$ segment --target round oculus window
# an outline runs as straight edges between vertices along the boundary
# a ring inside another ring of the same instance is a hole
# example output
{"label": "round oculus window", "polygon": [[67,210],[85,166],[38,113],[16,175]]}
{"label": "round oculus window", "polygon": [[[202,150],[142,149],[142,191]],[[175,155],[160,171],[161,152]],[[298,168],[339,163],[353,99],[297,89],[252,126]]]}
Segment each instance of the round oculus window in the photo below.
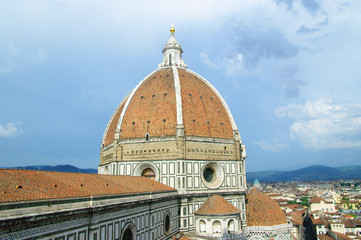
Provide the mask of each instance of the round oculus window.
{"label": "round oculus window", "polygon": [[209,183],[213,181],[215,178],[215,172],[213,168],[209,167],[208,167],[204,170],[203,175],[204,179]]}
{"label": "round oculus window", "polygon": [[224,172],[223,167],[219,164],[215,162],[209,162],[203,167],[202,174],[202,182],[209,188],[215,189],[217,188],[223,183],[224,179]]}

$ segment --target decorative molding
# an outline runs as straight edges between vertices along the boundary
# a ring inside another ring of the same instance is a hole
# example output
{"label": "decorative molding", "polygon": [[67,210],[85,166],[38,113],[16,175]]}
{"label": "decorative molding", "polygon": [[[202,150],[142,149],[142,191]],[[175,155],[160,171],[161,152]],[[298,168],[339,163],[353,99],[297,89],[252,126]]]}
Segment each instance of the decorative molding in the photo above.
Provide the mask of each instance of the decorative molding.
{"label": "decorative molding", "polygon": [[177,125],[183,125],[183,114],[182,107],[181,90],[179,76],[177,69],[177,67],[173,66],[172,67],[174,80],[175,90],[176,100],[177,118]]}

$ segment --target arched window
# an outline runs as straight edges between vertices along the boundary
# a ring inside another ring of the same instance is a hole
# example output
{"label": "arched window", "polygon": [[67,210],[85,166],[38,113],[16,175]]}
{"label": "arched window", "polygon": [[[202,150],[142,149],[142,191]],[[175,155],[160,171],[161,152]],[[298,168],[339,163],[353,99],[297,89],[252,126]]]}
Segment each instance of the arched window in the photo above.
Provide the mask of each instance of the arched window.
{"label": "arched window", "polygon": [[136,229],[133,223],[128,223],[128,225],[127,223],[123,229],[122,235],[121,236],[121,240],[135,240],[135,237]]}
{"label": "arched window", "polygon": [[200,232],[206,232],[206,222],[204,220],[200,220],[199,225]]}
{"label": "arched window", "polygon": [[232,219],[228,221],[228,232],[234,232],[235,231],[235,227],[234,220],[233,221]]}
{"label": "arched window", "polygon": [[122,240],[133,240],[133,235],[131,229],[126,229],[123,234]]}
{"label": "arched window", "polygon": [[221,230],[221,222],[217,220],[215,221],[214,221],[212,225],[212,229],[213,233],[219,233],[223,232]]}

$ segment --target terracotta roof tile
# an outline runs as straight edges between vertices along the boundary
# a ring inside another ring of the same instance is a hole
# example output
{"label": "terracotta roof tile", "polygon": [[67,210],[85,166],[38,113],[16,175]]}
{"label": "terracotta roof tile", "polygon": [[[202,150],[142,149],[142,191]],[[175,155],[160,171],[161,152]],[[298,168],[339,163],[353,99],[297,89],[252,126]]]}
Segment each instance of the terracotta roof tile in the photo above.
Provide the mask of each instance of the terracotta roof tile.
{"label": "terracotta roof tile", "polygon": [[311,198],[309,202],[310,204],[313,203],[321,203],[321,201],[322,201],[329,204],[333,202],[331,202],[327,201],[321,197],[317,196],[315,196]]}
{"label": "terracotta roof tile", "polygon": [[325,225],[325,221],[324,221],[321,219],[313,219],[313,224],[316,225]]}
{"label": "terracotta roof tile", "polygon": [[357,227],[361,227],[361,220],[357,219],[352,219],[353,225],[354,223]]}
{"label": "terracotta roof tile", "polygon": [[148,77],[138,89],[135,93],[125,113],[121,130],[120,138],[144,138],[146,133],[149,133],[149,136],[159,136],[176,135],[176,129],[177,117],[174,81],[173,73],[171,68],[167,68],[159,71]]}
{"label": "terracotta roof tile", "polygon": [[322,199],[324,201],[321,197],[317,196],[315,196],[311,198],[309,202],[310,204],[313,203],[320,203]]}
{"label": "terracotta roof tile", "polygon": [[299,211],[295,211],[288,214],[290,217],[291,215],[291,219],[290,219],[294,226],[295,225],[302,225],[303,223],[303,219],[302,217],[304,213],[305,215],[305,210],[297,210]]}
{"label": "terracotta roof tile", "polygon": [[339,240],[351,240],[353,239],[344,234],[338,232],[334,232],[333,230],[333,233],[337,235],[338,239]]}
{"label": "terracotta roof tile", "polygon": [[221,196],[219,195],[213,195],[207,199],[202,205],[195,213],[197,215],[230,215],[240,213],[241,211],[235,207],[229,202]]}
{"label": "terracotta roof tile", "polygon": [[298,204],[287,204],[286,206],[292,209],[301,208],[303,208],[303,206]]}
{"label": "terracotta roof tile", "polygon": [[[147,132],[150,137],[155,136],[172,136],[176,135],[177,116],[176,101],[176,95],[173,72],[171,68],[164,68],[149,76],[135,92],[125,112],[121,127],[120,138],[144,138]],[[233,139],[233,131],[230,119],[225,108],[217,95],[204,81],[194,74],[183,69],[178,68],[178,72],[181,91],[183,122],[185,131],[185,135]],[[113,141],[116,128],[126,101],[126,99],[124,99],[113,115],[105,136],[105,145],[109,144]]]}
{"label": "terracotta roof tile", "polygon": [[113,142],[116,128],[122,111],[124,107],[127,97],[126,97],[117,108],[115,112],[114,112],[109,126],[106,133],[104,145],[105,146]]}
{"label": "terracotta roof tile", "polygon": [[247,216],[247,226],[271,226],[276,225],[283,224],[287,223],[286,217],[284,213],[274,200],[268,196],[254,189],[246,196],[247,202],[246,208]]}
{"label": "terracotta roof tile", "polygon": [[350,219],[347,219],[343,220],[343,222],[345,226],[345,228],[356,228],[356,227]]}
{"label": "terracotta roof tile", "polygon": [[210,87],[196,76],[182,69],[178,69],[181,89],[183,112],[183,118],[185,130],[185,135],[212,137],[221,138],[233,138],[233,131],[229,117],[221,101],[220,100]]}
{"label": "terracotta roof tile", "polygon": [[56,199],[80,197],[124,194],[169,191],[176,191],[175,189],[165,185],[143,177],[119,176],[91,174],[55,172],[27,170],[11,169],[0,169],[0,202],[11,202],[50,199]]}
{"label": "terracotta roof tile", "polygon": [[318,236],[319,240],[333,240],[335,239],[325,234],[319,234]]}

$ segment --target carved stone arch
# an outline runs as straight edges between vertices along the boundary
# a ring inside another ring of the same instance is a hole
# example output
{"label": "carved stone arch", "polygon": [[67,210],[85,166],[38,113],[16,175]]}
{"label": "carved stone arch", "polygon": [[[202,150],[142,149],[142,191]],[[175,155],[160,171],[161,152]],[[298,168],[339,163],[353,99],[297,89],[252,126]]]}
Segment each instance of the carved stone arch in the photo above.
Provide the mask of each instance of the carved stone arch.
{"label": "carved stone arch", "polygon": [[222,232],[222,224],[220,220],[214,220],[212,223],[212,233],[214,234],[218,234],[216,233],[221,234]]}
{"label": "carved stone arch", "polygon": [[136,238],[136,229],[135,225],[131,222],[127,223],[124,227],[122,231],[121,238],[119,239],[124,240],[135,240]]}
{"label": "carved stone arch", "polygon": [[[142,176],[147,173],[150,174],[153,170],[154,174],[154,179],[152,180],[159,181],[159,170],[157,166],[154,163],[146,161],[140,163],[135,167],[133,175],[136,176]],[[145,177],[147,177],[146,175]]]}
{"label": "carved stone arch", "polygon": [[255,236],[253,237],[252,237],[248,240],[265,240],[263,237],[259,236]]}
{"label": "carved stone arch", "polygon": [[277,234],[276,240],[288,240],[288,238],[283,234],[279,234],[278,236]]}

